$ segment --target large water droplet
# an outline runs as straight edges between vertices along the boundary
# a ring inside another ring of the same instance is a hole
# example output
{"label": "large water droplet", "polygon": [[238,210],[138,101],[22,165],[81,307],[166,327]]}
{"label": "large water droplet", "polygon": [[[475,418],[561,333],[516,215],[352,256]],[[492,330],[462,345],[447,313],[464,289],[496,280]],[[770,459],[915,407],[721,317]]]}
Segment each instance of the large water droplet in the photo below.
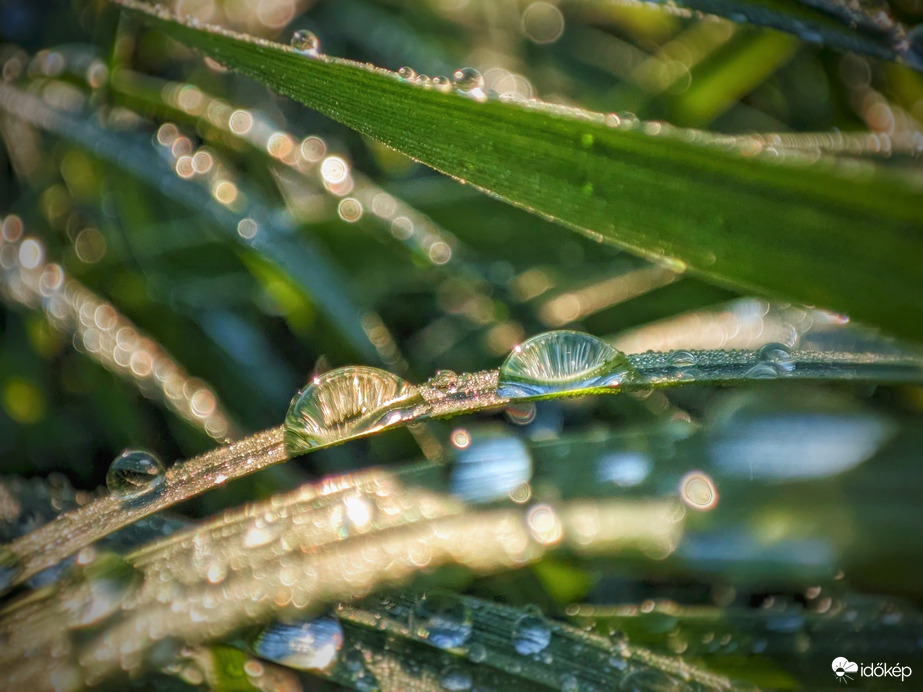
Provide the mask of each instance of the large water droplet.
{"label": "large water droplet", "polygon": [[330,371],[316,378],[293,399],[285,420],[285,442],[290,455],[302,454],[316,447],[343,441],[396,425],[410,417],[414,408],[424,403],[417,389],[399,377],[385,371],[363,366],[349,366]]}
{"label": "large water droplet", "polygon": [[500,367],[498,389],[498,396],[511,399],[528,398],[537,398],[554,394],[570,393],[577,394],[599,392],[617,388],[636,372],[623,354],[595,336],[573,331],[561,330],[540,334],[517,346]]}
{"label": "large water droplet", "polygon": [[463,92],[469,92],[477,89],[482,90],[485,85],[485,80],[479,71],[470,67],[464,67],[457,70],[453,75],[453,79],[456,89]]}
{"label": "large water droplet", "polygon": [[453,692],[463,692],[471,689],[473,684],[472,676],[467,672],[458,667],[450,666],[442,674],[440,678],[440,685],[446,690]]}
{"label": "large water droplet", "polygon": [[72,627],[81,627],[95,624],[107,618],[120,609],[131,589],[140,581],[141,575],[130,565],[114,553],[105,553],[95,557],[91,563],[83,567],[76,566],[69,575],[61,592],[61,602],[64,610],[70,614],[71,620],[68,624]]}
{"label": "large water droplet", "polygon": [[780,343],[768,343],[760,348],[758,355],[761,364],[766,364],[770,366],[780,375],[784,375],[794,370],[795,365],[792,359],[791,349],[785,345]]}
{"label": "large water droplet", "polygon": [[471,660],[477,663],[483,662],[487,657],[487,652],[486,647],[479,643],[475,643],[470,646],[468,654]]}
{"label": "large water droplet", "polygon": [[514,624],[512,632],[512,642],[516,651],[523,655],[532,655],[540,653],[550,644],[552,632],[549,625],[545,618],[537,614],[523,614]]}
{"label": "large water droplet", "polygon": [[414,81],[417,75],[417,74],[413,68],[406,66],[400,67],[397,73],[402,80],[409,81]]}
{"label": "large water droplet", "polygon": [[465,644],[470,637],[472,629],[472,614],[470,608],[461,600],[447,594],[432,593],[420,597],[415,603],[410,614],[410,630],[418,636],[426,638],[435,646],[444,649],[456,648]]}
{"label": "large water droplet", "polygon": [[120,499],[128,500],[138,498],[153,492],[162,487],[165,479],[165,470],[161,462],[149,452],[137,450],[126,450],[112,462],[106,476],[106,483],[109,490],[112,494]]}
{"label": "large water droplet", "polygon": [[433,87],[442,91],[446,91],[451,89],[452,84],[448,77],[437,75],[432,78],[432,83]]}
{"label": "large water droplet", "polygon": [[320,49],[320,39],[311,31],[304,29],[295,32],[292,37],[291,42],[291,46],[298,51],[310,56],[316,56]]}
{"label": "large water droplet", "polygon": [[344,637],[342,627],[337,619],[332,617],[320,617],[312,620],[289,624],[277,623],[265,628],[254,642],[254,651],[260,656],[297,669],[322,671],[330,669],[335,663],[344,641]]}

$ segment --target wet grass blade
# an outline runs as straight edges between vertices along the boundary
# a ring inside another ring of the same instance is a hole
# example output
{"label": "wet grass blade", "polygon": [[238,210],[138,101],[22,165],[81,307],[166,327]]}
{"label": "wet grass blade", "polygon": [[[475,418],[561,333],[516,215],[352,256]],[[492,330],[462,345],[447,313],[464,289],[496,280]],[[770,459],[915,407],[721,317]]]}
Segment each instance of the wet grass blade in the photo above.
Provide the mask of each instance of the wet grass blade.
{"label": "wet grass blade", "polygon": [[602,114],[536,105],[529,107],[492,101],[484,103],[402,83],[394,73],[324,56],[312,59],[284,46],[218,30],[190,27],[143,5],[131,4],[130,9],[179,41],[272,88],[437,169],[518,206],[582,232],[649,257],[672,257],[709,279],[747,290],[830,308],[906,336],[923,339],[923,305],[919,300],[919,260],[923,255],[920,182],[916,176],[899,176],[867,162],[807,161],[769,155],[746,156],[718,145],[701,133],[670,131],[656,124],[610,127]]}

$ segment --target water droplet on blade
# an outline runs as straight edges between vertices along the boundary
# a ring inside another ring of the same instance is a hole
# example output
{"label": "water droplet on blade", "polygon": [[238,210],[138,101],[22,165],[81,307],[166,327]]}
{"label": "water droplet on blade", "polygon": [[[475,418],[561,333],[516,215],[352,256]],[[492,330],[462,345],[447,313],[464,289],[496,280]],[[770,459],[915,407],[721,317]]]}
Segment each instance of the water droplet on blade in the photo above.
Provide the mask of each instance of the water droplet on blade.
{"label": "water droplet on blade", "polygon": [[545,618],[537,614],[525,614],[515,622],[512,632],[512,642],[515,649],[520,655],[533,655],[542,652],[550,644],[552,632],[549,625]]}
{"label": "water droplet on blade", "polygon": [[761,364],[766,364],[772,367],[778,375],[784,375],[791,372],[795,369],[795,365],[792,359],[791,349],[786,345],[779,343],[767,343],[759,349],[758,356]]}
{"label": "water droplet on blade", "polygon": [[636,374],[625,355],[595,336],[574,331],[563,330],[543,333],[533,337],[514,349],[501,366],[499,371],[498,396],[511,399],[536,398],[557,394],[577,394],[596,393],[615,389]]}
{"label": "water droplet on blade", "polygon": [[277,623],[266,628],[256,639],[253,646],[255,652],[260,656],[297,669],[323,671],[330,669],[336,662],[344,641],[343,629],[338,620],[331,617],[320,617],[316,619],[289,624]]}
{"label": "water droplet on blade", "polygon": [[472,627],[472,614],[470,608],[461,600],[447,594],[434,593],[422,596],[415,602],[410,614],[410,629],[417,636],[428,639],[434,646],[444,649],[456,648],[465,644],[471,635]]}
{"label": "water droplet on blade", "polygon": [[320,39],[311,31],[303,29],[295,32],[292,37],[291,42],[291,46],[298,51],[309,56],[315,56],[319,53],[320,47]]}
{"label": "water droplet on blade", "polygon": [[388,372],[365,366],[349,366],[330,371],[313,379],[309,385],[293,398],[285,420],[285,441],[287,450],[293,455],[302,454],[316,447],[344,441],[396,425],[410,418],[415,407],[425,403],[415,386]]}
{"label": "water droplet on blade", "polygon": [[163,486],[165,478],[165,470],[161,462],[153,455],[146,451],[134,450],[126,450],[112,462],[106,476],[106,484],[111,494],[121,499],[128,500],[138,498],[153,492]]}
{"label": "water droplet on blade", "polygon": [[416,79],[417,73],[411,68],[407,66],[404,66],[399,69],[397,73],[402,80],[408,81],[412,81]]}
{"label": "water droplet on blade", "polygon": [[453,79],[456,89],[463,92],[469,92],[477,89],[482,90],[485,85],[485,80],[479,71],[470,67],[464,67],[457,70],[453,75]]}

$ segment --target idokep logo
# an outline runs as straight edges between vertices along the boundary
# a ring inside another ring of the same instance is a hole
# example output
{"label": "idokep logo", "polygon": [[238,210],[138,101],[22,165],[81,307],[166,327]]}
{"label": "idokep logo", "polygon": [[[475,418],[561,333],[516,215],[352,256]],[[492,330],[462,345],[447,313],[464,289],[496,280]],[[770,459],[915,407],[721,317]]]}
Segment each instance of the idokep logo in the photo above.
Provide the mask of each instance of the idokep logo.
{"label": "idokep logo", "polygon": [[858,664],[849,661],[844,657],[839,657],[833,660],[832,668],[839,682],[846,683],[852,680],[853,678],[850,673],[854,674],[858,672]]}
{"label": "idokep logo", "polygon": [[838,681],[842,683],[847,683],[853,680],[857,673],[860,677],[879,678],[889,677],[903,681],[912,675],[911,666],[892,665],[884,663],[862,664],[851,662],[844,657],[838,657],[832,661],[832,668]]}

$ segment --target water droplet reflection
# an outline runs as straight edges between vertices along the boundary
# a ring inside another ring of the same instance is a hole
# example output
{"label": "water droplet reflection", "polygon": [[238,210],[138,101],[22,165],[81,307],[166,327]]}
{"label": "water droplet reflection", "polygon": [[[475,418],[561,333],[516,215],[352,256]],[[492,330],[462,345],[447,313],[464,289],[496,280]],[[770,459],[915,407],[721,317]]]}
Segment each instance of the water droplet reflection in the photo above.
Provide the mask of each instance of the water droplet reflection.
{"label": "water droplet reflection", "polygon": [[449,649],[463,646],[470,637],[472,629],[472,611],[460,598],[447,594],[432,593],[421,596],[415,603],[410,614],[410,628],[415,635],[427,639],[438,648]]}
{"label": "water droplet reflection", "polygon": [[538,614],[524,614],[515,622],[512,632],[512,642],[515,649],[520,655],[532,655],[540,653],[547,648],[550,643],[552,634],[550,626],[544,617]]}
{"label": "water droplet reflection", "polygon": [[161,462],[149,452],[136,450],[126,450],[112,462],[106,476],[106,483],[109,490],[117,498],[125,500],[135,499],[153,492],[163,485],[165,478],[165,470]]}
{"label": "water droplet reflection", "polygon": [[313,379],[309,385],[293,398],[285,420],[285,441],[289,454],[301,454],[313,448],[350,439],[396,425],[410,418],[415,407],[424,403],[416,387],[389,372],[364,366],[349,366],[330,371]]}
{"label": "water droplet reflection", "polygon": [[312,57],[317,55],[320,49],[320,40],[314,33],[306,29],[302,29],[295,32],[292,37],[291,44],[294,49],[304,54]]}
{"label": "water droplet reflection", "polygon": [[540,334],[517,346],[500,367],[498,393],[500,397],[513,399],[542,397],[554,394],[598,392],[617,388],[635,372],[624,354],[616,350],[597,337],[579,332],[561,330]]}

